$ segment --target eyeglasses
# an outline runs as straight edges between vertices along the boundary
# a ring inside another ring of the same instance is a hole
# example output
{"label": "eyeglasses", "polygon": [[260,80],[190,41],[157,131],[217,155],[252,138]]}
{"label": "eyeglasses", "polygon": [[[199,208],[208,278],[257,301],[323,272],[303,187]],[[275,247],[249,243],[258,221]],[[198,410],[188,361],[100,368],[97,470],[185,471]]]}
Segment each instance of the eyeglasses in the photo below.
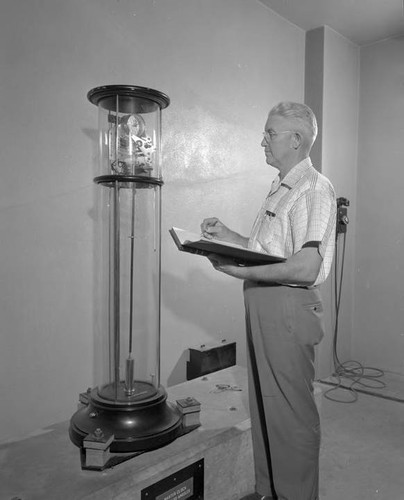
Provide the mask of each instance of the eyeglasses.
{"label": "eyeglasses", "polygon": [[274,140],[275,137],[281,134],[292,132],[294,132],[290,130],[287,130],[278,132],[273,131],[269,131],[263,132],[264,139],[268,142]]}

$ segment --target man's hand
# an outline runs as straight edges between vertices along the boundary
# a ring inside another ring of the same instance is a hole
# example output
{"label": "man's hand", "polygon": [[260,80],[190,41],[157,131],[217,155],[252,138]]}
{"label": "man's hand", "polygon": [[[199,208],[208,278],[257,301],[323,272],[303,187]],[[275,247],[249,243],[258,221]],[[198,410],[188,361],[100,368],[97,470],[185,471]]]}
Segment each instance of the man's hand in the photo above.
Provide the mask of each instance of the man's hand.
{"label": "man's hand", "polygon": [[244,247],[248,247],[248,238],[241,235],[230,229],[222,223],[219,219],[214,217],[204,219],[201,225],[201,232],[202,236],[208,239],[217,239],[221,241],[224,241],[237,244]]}
{"label": "man's hand", "polygon": [[214,238],[219,240],[228,241],[228,238],[231,232],[219,219],[214,217],[204,219],[201,225],[201,232],[203,237],[210,239]]}
{"label": "man's hand", "polygon": [[243,268],[237,265],[232,259],[215,254],[211,253],[207,257],[215,269],[228,275],[237,278],[243,279],[242,272]]}

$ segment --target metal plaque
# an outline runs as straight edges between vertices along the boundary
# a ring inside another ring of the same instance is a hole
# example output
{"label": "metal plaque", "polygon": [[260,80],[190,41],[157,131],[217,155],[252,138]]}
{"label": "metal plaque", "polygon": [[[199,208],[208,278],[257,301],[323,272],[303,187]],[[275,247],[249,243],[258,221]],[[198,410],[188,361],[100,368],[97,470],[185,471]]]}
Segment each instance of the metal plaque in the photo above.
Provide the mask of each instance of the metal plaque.
{"label": "metal plaque", "polygon": [[200,460],[146,488],[141,491],[141,500],[204,500],[204,459]]}

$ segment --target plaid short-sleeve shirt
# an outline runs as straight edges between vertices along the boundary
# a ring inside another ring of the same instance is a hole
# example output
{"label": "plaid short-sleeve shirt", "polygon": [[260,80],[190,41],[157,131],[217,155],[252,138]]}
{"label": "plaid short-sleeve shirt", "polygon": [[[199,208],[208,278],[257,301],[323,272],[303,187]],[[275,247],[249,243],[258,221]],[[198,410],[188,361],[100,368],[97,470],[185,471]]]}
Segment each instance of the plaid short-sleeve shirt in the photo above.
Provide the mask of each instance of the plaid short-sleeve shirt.
{"label": "plaid short-sleeve shirt", "polygon": [[329,274],[333,258],[335,239],[336,213],[336,196],[330,181],[313,167],[310,158],[306,158],[290,170],[281,182],[279,176],[274,180],[271,189],[258,214],[252,229],[248,245],[251,249],[287,258],[301,250],[304,245],[315,244],[322,258],[322,264],[314,286],[323,282]]}

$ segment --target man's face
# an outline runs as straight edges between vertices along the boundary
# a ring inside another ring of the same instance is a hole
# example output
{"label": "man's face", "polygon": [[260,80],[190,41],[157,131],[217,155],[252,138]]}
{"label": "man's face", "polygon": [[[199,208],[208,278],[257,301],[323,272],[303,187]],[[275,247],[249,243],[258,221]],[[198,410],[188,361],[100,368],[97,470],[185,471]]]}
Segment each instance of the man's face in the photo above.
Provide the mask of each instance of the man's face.
{"label": "man's face", "polygon": [[274,115],[270,115],[265,125],[264,137],[261,144],[265,151],[266,161],[268,164],[277,168],[281,168],[290,156],[292,146],[291,141],[293,133],[291,124],[288,120],[280,116]]}

